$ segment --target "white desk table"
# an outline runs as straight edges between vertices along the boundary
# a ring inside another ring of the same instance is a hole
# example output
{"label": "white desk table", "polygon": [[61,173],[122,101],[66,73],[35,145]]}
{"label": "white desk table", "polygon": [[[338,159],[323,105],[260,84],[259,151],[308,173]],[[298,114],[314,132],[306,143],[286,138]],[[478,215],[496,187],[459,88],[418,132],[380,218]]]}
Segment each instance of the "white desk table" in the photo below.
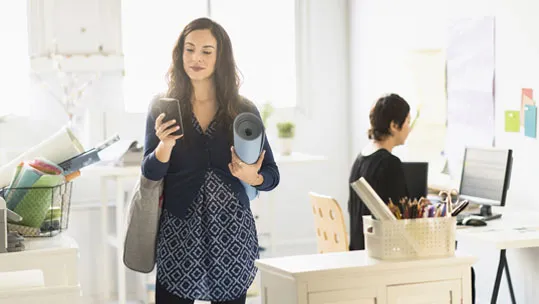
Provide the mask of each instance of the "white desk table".
{"label": "white desk table", "polygon": [[539,213],[535,212],[528,212],[524,213],[512,211],[506,207],[493,207],[493,213],[501,213],[503,218],[487,221],[487,226],[480,227],[458,226],[456,236],[457,242],[471,242],[476,243],[480,242],[499,250],[500,250],[499,262],[493,292],[491,299],[491,303],[496,303],[503,271],[505,270],[512,303],[516,303],[508,265],[506,255],[506,249],[515,249],[539,247]]}
{"label": "white desk table", "polygon": [[[39,301],[43,303],[57,299],[54,303],[78,303],[80,300],[81,292],[78,275],[78,261],[79,255],[78,244],[70,237],[63,234],[60,234],[53,237],[33,238],[24,238],[25,250],[20,252],[0,253],[0,272],[11,272],[36,269],[42,271],[44,282],[44,286],[27,289],[4,291],[0,292],[0,303],[6,303],[5,300],[11,303],[38,303],[34,301]],[[18,294],[15,298],[14,294]]]}

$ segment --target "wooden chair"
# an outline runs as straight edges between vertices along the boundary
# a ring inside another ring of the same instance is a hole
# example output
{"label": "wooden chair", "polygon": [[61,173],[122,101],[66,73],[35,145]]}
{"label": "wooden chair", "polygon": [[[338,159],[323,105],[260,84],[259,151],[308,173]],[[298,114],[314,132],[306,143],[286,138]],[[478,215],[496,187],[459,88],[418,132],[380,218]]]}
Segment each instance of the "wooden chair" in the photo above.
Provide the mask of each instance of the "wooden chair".
{"label": "wooden chair", "polygon": [[317,237],[317,245],[319,253],[338,252],[348,251],[349,249],[347,231],[341,207],[334,198],[310,192],[309,195],[313,212]]}

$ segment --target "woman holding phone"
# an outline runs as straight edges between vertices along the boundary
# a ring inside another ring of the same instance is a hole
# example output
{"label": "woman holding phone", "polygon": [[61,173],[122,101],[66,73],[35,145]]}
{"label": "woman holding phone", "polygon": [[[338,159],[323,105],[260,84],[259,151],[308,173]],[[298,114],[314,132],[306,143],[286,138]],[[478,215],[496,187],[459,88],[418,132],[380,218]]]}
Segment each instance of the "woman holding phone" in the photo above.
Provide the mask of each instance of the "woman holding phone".
{"label": "woman holding phone", "polygon": [[[251,112],[260,116],[254,104],[239,95],[239,80],[228,34],[219,24],[207,18],[201,18],[193,21],[184,28],[173,51],[172,62],[168,75],[168,91],[166,95],[154,98],[148,111],[142,172],[145,177],[152,180],[164,179],[164,197],[157,247],[157,266],[156,303],[192,303],[196,300],[233,304],[245,303],[246,293],[254,278],[257,270],[254,264],[259,255],[255,224],[249,205],[249,200],[240,180],[262,191],[270,191],[279,184],[279,173],[269,143],[265,140],[263,151],[255,164],[246,164],[239,159],[232,146],[232,127],[234,118],[241,112]],[[181,121],[167,118],[166,112],[162,114],[160,97],[178,100]],[[180,129],[183,123],[183,132],[177,133]]]}

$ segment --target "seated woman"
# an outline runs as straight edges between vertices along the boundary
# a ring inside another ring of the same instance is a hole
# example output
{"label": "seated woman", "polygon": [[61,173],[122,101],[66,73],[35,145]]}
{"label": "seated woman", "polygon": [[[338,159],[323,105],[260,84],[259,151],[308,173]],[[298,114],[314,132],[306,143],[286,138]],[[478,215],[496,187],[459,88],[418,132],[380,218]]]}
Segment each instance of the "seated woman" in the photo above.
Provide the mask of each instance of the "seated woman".
{"label": "seated woman", "polygon": [[[368,135],[371,142],[360,152],[353,165],[349,179],[349,183],[357,181],[360,177],[364,177],[374,190],[386,204],[391,200],[396,202],[405,197],[409,196],[401,160],[392,153],[392,148],[404,144],[410,132],[410,106],[402,97],[396,94],[389,94],[378,99],[370,114],[370,127]],[[371,213],[351,187],[349,187],[349,197],[348,208],[350,219],[350,250],[365,250],[362,215],[370,215]],[[473,267],[471,271],[472,285],[472,303],[475,303],[475,275]]]}
{"label": "seated woman", "polygon": [[[391,153],[394,147],[404,144],[410,131],[410,106],[403,98],[396,94],[391,94],[379,98],[370,113],[370,127],[368,135],[371,142],[360,152],[353,165],[348,183],[356,181],[363,176],[384,202],[388,203],[390,199],[395,202],[408,195],[404,173],[400,159]],[[362,215],[371,215],[368,209],[350,186],[348,207],[350,218],[350,250],[364,250],[363,222]]]}

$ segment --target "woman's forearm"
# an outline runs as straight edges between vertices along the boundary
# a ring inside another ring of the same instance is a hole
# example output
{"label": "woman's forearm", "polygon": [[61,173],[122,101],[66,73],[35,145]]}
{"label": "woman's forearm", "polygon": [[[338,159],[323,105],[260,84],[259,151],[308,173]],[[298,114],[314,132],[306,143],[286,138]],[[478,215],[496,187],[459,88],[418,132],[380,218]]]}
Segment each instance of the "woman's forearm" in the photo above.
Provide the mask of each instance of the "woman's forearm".
{"label": "woman's forearm", "polygon": [[164,144],[162,143],[164,142],[160,142],[156,148],[155,153],[156,159],[163,163],[168,163],[170,160],[172,149],[174,147],[169,147]]}

